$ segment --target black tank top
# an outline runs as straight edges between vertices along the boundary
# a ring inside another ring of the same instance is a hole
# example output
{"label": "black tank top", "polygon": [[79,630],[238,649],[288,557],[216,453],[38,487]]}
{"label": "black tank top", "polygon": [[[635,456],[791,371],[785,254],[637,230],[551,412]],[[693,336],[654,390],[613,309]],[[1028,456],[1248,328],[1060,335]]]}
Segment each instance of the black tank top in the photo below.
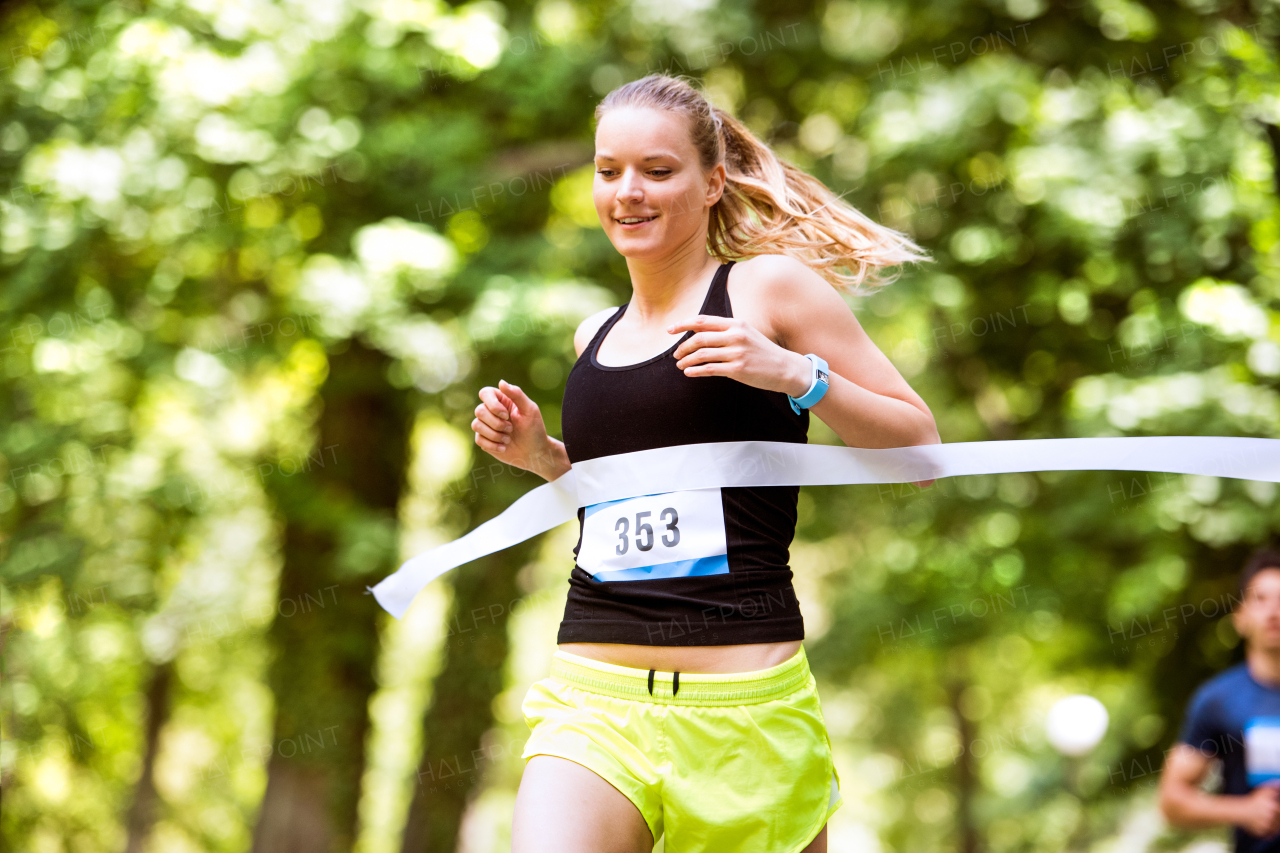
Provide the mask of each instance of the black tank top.
{"label": "black tank top", "polygon": [[[663,646],[720,645],[800,640],[805,634],[789,566],[789,546],[795,533],[798,486],[764,487],[728,487],[701,493],[703,504],[678,519],[674,500],[656,496],[646,505],[613,501],[577,510],[580,529],[566,606],[556,642],[600,642]],[[695,332],[688,331],[668,351],[635,365],[603,366],[595,359],[598,346],[628,307],[628,301],[602,325],[569,372],[561,411],[563,439],[571,462],[667,446],[754,440],[807,443],[808,410],[797,416],[783,392],[766,391],[723,376],[689,377],[676,367],[673,350]],[[614,538],[605,545],[602,533],[596,532],[590,552],[612,560],[648,560],[653,565],[589,572],[582,564],[586,518],[598,512],[594,529]],[[665,545],[698,541],[700,534],[719,535],[719,524],[698,527],[698,520],[720,512],[723,516],[722,545],[682,555],[690,558],[672,561]],[[726,286],[731,261],[718,268],[699,313],[732,317]],[[672,494],[685,501],[692,492]]]}

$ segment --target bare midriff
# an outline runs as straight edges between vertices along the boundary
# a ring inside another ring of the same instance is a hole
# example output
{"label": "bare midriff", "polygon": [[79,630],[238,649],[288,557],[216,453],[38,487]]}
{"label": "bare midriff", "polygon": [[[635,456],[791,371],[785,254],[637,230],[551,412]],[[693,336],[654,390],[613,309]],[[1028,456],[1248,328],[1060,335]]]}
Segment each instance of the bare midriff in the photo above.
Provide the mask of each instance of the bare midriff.
{"label": "bare midriff", "polygon": [[746,672],[770,668],[789,660],[801,647],[803,640],[748,644],[707,646],[659,646],[606,643],[561,643],[558,648],[568,653],[608,663],[644,670],[652,669],[664,672],[699,673],[727,673]]}

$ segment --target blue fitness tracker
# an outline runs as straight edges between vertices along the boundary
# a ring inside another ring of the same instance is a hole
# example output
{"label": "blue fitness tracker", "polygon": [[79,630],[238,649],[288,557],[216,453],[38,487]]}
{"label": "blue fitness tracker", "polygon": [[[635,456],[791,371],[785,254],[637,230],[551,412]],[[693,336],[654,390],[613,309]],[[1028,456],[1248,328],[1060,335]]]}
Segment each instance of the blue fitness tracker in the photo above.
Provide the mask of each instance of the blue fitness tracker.
{"label": "blue fitness tracker", "polygon": [[801,410],[810,408],[822,399],[829,387],[828,363],[818,355],[811,353],[803,356],[811,361],[813,368],[813,375],[809,390],[799,398],[795,398],[788,395],[788,399],[792,408],[797,414],[801,414]]}

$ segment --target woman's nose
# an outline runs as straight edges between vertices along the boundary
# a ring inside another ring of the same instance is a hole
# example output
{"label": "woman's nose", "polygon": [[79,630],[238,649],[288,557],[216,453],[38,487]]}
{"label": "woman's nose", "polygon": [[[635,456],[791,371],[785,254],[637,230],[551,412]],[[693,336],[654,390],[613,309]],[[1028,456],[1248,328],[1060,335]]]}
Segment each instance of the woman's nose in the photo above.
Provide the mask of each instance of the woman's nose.
{"label": "woman's nose", "polygon": [[619,197],[629,200],[635,200],[643,197],[643,191],[639,177],[631,173],[624,173],[620,180]]}

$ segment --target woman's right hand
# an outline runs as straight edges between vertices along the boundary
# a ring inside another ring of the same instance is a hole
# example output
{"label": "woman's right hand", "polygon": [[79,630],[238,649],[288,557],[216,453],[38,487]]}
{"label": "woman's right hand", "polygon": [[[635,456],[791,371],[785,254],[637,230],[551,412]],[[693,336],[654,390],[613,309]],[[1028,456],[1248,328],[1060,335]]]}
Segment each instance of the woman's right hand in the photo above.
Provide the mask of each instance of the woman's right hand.
{"label": "woman's right hand", "polygon": [[538,406],[517,386],[500,379],[499,387],[485,386],[478,392],[482,402],[476,407],[476,417],[471,424],[477,445],[501,461],[524,470],[539,471],[546,467],[553,454],[548,434]]}

